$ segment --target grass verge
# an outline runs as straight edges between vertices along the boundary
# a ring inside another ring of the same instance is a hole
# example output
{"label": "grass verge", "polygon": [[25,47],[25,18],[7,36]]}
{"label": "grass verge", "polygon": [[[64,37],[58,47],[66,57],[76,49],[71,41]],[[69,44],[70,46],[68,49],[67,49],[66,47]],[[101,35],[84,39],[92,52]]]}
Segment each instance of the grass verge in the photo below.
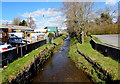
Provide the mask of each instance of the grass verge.
{"label": "grass verge", "polygon": [[86,42],[83,44],[81,44],[77,43],[77,46],[79,50],[91,59],[97,63],[105,70],[112,76],[112,80],[120,80],[118,76],[118,67],[119,63],[111,58],[109,57],[107,57],[103,56],[103,55],[92,48],[90,42],[90,37],[86,37],[85,40]]}
{"label": "grass verge", "polygon": [[105,43],[101,42],[97,37],[93,36],[93,39],[98,43],[105,45]]}
{"label": "grass verge", "polygon": [[[23,73],[24,70],[30,65],[34,62],[34,56],[38,54],[43,52],[45,48],[46,50],[46,47],[48,52],[49,50],[53,49],[54,46],[55,48],[55,45],[51,44],[46,44],[42,46],[35,50],[34,50],[28,54],[28,55],[18,59],[8,65],[7,68],[3,69],[5,70],[1,70],[2,72],[2,80],[0,77],[0,79],[2,82],[3,83],[7,83],[12,81],[12,79],[15,79],[18,74]],[[59,45],[59,46],[62,45],[63,41],[62,39],[65,38],[66,35],[65,35],[63,36],[62,36],[54,40],[54,43],[57,44],[56,46]],[[50,54],[47,52],[45,52],[45,54]]]}
{"label": "grass verge", "polygon": [[91,37],[86,37],[85,39],[85,43],[83,44],[78,43],[76,39],[74,38],[75,39],[71,39],[70,45],[70,49],[69,54],[70,58],[76,63],[77,67],[79,67],[83,68],[86,73],[91,77],[94,82],[101,83],[99,82],[105,83],[106,76],[98,70],[93,67],[84,57],[77,53],[77,49],[79,49],[83,54],[84,52],[84,55],[88,57],[93,61],[99,64],[102,68],[103,69],[107,71],[107,74],[108,72],[111,76],[113,81],[114,80],[120,80],[118,76],[118,67],[119,63],[108,57],[104,57],[103,55],[92,48],[90,42],[89,44],[90,38]]}
{"label": "grass verge", "polygon": [[2,68],[0,68],[0,84],[2,83],[2,78],[1,80],[2,76]]}
{"label": "grass verge", "polygon": [[28,55],[18,59],[8,65],[7,68],[2,71],[2,82],[5,82],[3,83],[7,82],[11,82],[11,80],[16,78],[17,75],[21,73],[30,65],[32,65],[30,64],[34,62],[34,56],[36,55],[41,51],[46,48],[48,48],[48,52],[52,47],[55,47],[52,45],[46,44],[44,45],[41,47],[40,47],[36,50],[34,50],[28,54]]}
{"label": "grass verge", "polygon": [[78,55],[77,49],[77,45],[76,44],[78,43],[76,39],[71,39],[70,43],[70,47],[69,56],[75,63],[78,68],[83,68],[84,72],[86,72],[91,78],[94,82],[105,82],[103,81],[102,80],[98,78],[97,74],[92,66],[84,57],[79,54]]}

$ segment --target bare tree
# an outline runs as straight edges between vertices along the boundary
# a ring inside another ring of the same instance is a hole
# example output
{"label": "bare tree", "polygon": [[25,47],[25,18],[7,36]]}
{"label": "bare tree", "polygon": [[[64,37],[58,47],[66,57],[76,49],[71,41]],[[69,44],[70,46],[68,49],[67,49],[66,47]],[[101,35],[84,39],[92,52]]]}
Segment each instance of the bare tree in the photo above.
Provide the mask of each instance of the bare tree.
{"label": "bare tree", "polygon": [[67,19],[65,22],[68,29],[69,30],[71,31],[69,32],[73,31],[71,32],[76,32],[77,36],[78,34],[79,36],[82,31],[82,43],[84,43],[84,37],[85,33],[87,30],[87,28],[91,19],[90,16],[91,11],[92,13],[92,9],[93,3],[89,2],[64,2],[63,5],[64,7],[62,9],[65,15],[66,15],[66,19]]}
{"label": "bare tree", "polygon": [[36,26],[35,22],[31,16],[27,18],[27,23],[28,27],[33,28],[33,30]]}
{"label": "bare tree", "polygon": [[80,20],[79,21],[80,27],[82,31],[82,43],[84,43],[84,37],[86,33],[89,26],[89,24],[91,21],[91,20],[90,16],[92,11],[93,5],[95,3],[89,2],[80,2],[79,5],[79,16]]}
{"label": "bare tree", "polygon": [[8,26],[9,22],[7,21],[3,22],[2,21],[2,25],[4,25]]}
{"label": "bare tree", "polygon": [[19,25],[20,21],[21,21],[20,17],[17,17],[13,19],[13,25]]}
{"label": "bare tree", "polygon": [[70,33],[73,32],[79,33],[78,32],[80,31],[77,31],[78,27],[78,22],[77,11],[78,13],[77,8],[78,8],[76,4],[78,3],[74,2],[65,2],[63,3],[64,7],[62,9],[66,17],[66,19],[65,23],[68,29],[67,29]]}
{"label": "bare tree", "polygon": [[[114,7],[112,6],[113,7],[106,5],[107,6],[103,9],[98,9],[96,12],[96,16],[100,16],[96,18],[95,17],[95,22],[97,22],[96,24],[98,24],[98,22],[99,20],[99,25],[108,24],[112,24],[113,23],[112,20],[116,18],[116,20],[118,16],[117,15],[117,11],[118,13],[117,9],[118,9],[115,5]],[[96,21],[96,20],[97,20],[97,21]]]}

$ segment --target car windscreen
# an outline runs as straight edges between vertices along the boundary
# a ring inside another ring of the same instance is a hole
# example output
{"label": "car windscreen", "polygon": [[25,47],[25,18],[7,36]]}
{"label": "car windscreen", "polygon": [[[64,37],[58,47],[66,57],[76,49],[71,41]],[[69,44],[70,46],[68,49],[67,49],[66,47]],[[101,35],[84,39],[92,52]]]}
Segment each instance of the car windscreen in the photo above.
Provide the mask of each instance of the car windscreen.
{"label": "car windscreen", "polygon": [[17,39],[19,38],[13,40],[17,41],[22,42],[22,39]]}
{"label": "car windscreen", "polygon": [[22,39],[18,38],[13,38],[15,39],[11,39],[13,43],[14,42],[22,42]]}
{"label": "car windscreen", "polygon": [[6,47],[9,49],[13,47],[11,46]]}
{"label": "car windscreen", "polygon": [[4,45],[5,43],[0,42],[0,45]]}

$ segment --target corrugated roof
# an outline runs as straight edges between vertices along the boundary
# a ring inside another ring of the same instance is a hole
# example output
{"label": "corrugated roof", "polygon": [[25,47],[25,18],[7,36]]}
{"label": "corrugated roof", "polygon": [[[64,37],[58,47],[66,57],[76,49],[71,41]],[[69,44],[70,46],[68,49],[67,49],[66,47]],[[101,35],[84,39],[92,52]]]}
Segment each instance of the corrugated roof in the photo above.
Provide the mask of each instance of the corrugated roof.
{"label": "corrugated roof", "polygon": [[25,26],[21,26],[11,25],[0,25],[0,28],[6,28],[10,29],[23,30],[35,30],[33,29]]}

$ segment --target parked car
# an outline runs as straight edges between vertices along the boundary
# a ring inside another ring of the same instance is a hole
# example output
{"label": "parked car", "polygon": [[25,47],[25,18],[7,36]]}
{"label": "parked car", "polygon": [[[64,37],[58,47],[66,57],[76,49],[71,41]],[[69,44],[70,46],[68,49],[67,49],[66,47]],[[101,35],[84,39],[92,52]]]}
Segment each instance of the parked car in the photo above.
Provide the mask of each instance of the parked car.
{"label": "parked car", "polygon": [[15,37],[17,38],[11,38],[8,40],[8,44],[11,44],[13,46],[19,45],[18,46],[20,45],[29,44],[30,42],[20,37]]}
{"label": "parked car", "polygon": [[10,39],[11,38],[14,38],[21,37],[21,38],[25,35],[21,32],[12,32],[10,33],[9,34]]}
{"label": "parked car", "polygon": [[0,52],[3,52],[4,51],[12,48],[13,47],[9,44],[4,43],[0,42]]}

